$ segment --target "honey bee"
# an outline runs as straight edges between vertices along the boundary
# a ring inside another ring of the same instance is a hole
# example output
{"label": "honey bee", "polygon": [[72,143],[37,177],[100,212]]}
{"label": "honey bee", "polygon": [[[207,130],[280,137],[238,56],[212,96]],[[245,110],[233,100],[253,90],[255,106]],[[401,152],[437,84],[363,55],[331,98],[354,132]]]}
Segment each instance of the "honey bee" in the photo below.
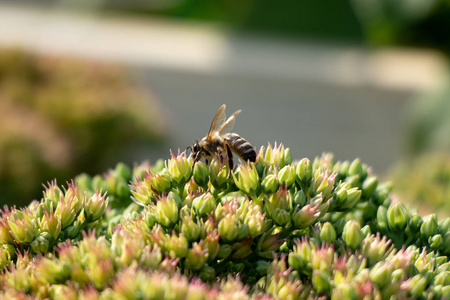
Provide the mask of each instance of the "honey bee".
{"label": "honey bee", "polygon": [[233,158],[232,151],[245,161],[255,162],[256,158],[256,151],[250,143],[236,133],[229,133],[232,129],[234,125],[236,116],[242,111],[240,109],[234,113],[227,119],[225,113],[226,105],[224,104],[219,108],[214,117],[207,135],[200,141],[197,140],[191,147],[187,147],[192,151],[190,155],[194,158],[194,163],[198,161],[204,156],[207,165],[216,153],[223,162],[223,155],[226,153],[230,170],[233,170]]}

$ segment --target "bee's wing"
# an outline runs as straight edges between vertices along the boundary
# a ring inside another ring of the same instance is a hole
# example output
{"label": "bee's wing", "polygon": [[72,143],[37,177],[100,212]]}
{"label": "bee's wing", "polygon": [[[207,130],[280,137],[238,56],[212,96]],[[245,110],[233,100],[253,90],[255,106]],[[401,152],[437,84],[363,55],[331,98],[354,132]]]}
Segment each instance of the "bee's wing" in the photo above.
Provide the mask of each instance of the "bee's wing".
{"label": "bee's wing", "polygon": [[219,127],[221,127],[224,123],[226,119],[225,111],[226,107],[226,106],[224,103],[218,110],[215,115],[212,121],[210,128],[208,132],[207,137],[209,137],[213,136],[215,132],[217,132]]}
{"label": "bee's wing", "polygon": [[218,131],[219,131],[219,135],[223,135],[230,132],[233,129],[235,121],[235,117],[242,111],[240,110],[238,110],[225,121],[227,122],[224,122]]}

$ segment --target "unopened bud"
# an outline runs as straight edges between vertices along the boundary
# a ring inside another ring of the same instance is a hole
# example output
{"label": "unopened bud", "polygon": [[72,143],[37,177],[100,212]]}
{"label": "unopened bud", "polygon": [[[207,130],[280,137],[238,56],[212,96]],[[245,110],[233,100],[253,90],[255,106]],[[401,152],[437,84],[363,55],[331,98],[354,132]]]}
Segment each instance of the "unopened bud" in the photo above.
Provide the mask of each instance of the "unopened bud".
{"label": "unopened bud", "polygon": [[297,177],[300,184],[306,185],[310,184],[309,183],[312,179],[313,170],[312,169],[312,165],[310,160],[306,158],[303,158],[298,164],[296,170]]}
{"label": "unopened bud", "polygon": [[361,232],[361,228],[358,222],[354,221],[355,220],[350,220],[345,224],[342,236],[345,242],[351,249],[355,250],[360,248],[363,238]]}
{"label": "unopened bud", "polygon": [[296,176],[294,167],[290,166],[291,165],[286,165],[279,171],[278,176],[280,183],[283,186],[289,187],[295,182]]}
{"label": "unopened bud", "polygon": [[200,217],[203,217],[212,212],[216,207],[216,201],[214,197],[211,193],[208,192],[201,195],[195,198],[192,203],[192,206]]}
{"label": "unopened bud", "polygon": [[438,228],[437,218],[436,215],[432,214],[425,217],[422,225],[421,226],[420,230],[422,238],[426,240],[430,237],[434,236],[437,232]]}
{"label": "unopened bud", "polygon": [[336,232],[332,224],[328,222],[325,222],[322,227],[320,233],[320,239],[324,242],[332,244],[336,239]]}
{"label": "unopened bud", "polygon": [[278,190],[279,186],[279,182],[275,174],[270,174],[266,176],[261,183],[261,187],[264,193],[269,194],[274,193]]}
{"label": "unopened bud", "polygon": [[198,185],[204,188],[206,188],[208,184],[209,180],[209,168],[205,164],[201,162],[197,162],[194,166],[193,173],[194,179],[197,184]]}
{"label": "unopened bud", "polygon": [[405,206],[401,203],[393,203],[389,208],[387,212],[387,216],[389,227],[393,230],[398,232],[404,230],[409,220],[410,216]]}

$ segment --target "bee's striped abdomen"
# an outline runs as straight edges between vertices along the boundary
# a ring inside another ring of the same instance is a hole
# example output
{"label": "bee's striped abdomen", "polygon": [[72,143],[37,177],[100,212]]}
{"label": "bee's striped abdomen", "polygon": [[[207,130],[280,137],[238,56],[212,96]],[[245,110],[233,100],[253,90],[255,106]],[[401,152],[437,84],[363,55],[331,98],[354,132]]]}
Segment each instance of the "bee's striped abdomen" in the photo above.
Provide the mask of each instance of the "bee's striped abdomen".
{"label": "bee's striped abdomen", "polygon": [[250,160],[251,162],[255,162],[256,160],[256,152],[253,146],[247,141],[243,138],[237,134],[233,133],[231,133],[223,136],[225,140],[226,140],[232,151],[236,153],[238,155],[244,160]]}

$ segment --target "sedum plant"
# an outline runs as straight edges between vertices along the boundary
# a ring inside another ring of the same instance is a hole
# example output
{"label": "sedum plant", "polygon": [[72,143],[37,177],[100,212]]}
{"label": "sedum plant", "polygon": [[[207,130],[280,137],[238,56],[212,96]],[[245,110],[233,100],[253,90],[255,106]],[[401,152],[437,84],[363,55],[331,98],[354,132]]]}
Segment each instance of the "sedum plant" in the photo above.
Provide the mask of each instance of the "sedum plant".
{"label": "sedum plant", "polygon": [[439,221],[435,215],[421,217],[400,203],[391,201],[389,184],[381,183],[360,160],[336,162],[330,153],[312,160],[292,161],[289,148],[269,146],[259,151],[256,163],[242,163],[233,170],[218,158],[207,165],[201,162],[195,163],[183,152],[151,167],[147,164],[130,168],[122,164],[103,176],[80,175],[66,187],[60,189],[54,181],[46,186],[43,198],[22,209],[4,208],[0,220],[0,297],[12,298],[131,299],[305,299],[313,298],[356,299],[419,298],[439,299],[450,297],[450,218]]}

